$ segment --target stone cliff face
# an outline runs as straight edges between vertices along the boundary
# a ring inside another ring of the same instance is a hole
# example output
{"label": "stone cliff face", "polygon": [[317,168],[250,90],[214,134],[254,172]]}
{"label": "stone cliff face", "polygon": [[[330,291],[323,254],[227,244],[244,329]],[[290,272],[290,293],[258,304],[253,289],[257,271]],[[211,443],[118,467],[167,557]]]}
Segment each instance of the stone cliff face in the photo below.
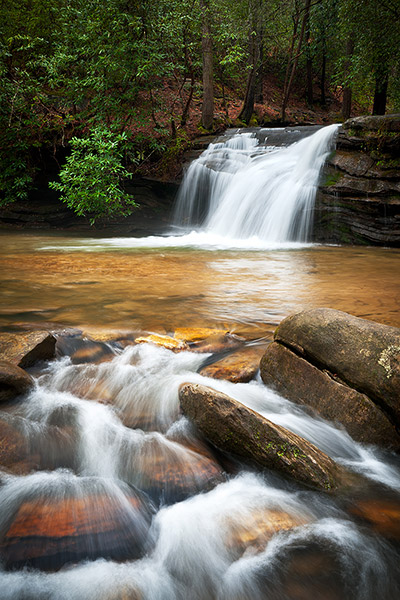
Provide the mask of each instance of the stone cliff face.
{"label": "stone cliff face", "polygon": [[400,246],[400,114],[393,115],[358,117],[345,122],[339,132],[336,149],[325,167],[324,177],[317,196],[314,215],[314,240],[321,242],[388,245],[389,246]]}

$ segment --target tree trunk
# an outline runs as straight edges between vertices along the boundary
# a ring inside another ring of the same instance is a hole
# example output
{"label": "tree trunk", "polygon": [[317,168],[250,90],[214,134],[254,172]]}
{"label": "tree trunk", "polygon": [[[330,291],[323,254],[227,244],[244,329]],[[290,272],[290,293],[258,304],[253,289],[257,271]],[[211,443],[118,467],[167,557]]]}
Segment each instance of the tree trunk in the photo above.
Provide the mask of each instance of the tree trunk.
{"label": "tree trunk", "polygon": [[298,62],[300,55],[307,21],[308,21],[310,10],[311,0],[305,0],[304,11],[303,19],[297,47],[296,54],[293,60],[289,78],[287,82],[286,88],[284,92],[281,115],[282,122],[284,122],[286,117],[286,110],[294,78],[297,68]]}
{"label": "tree trunk", "polygon": [[262,13],[262,2],[250,2],[249,9],[249,66],[244,103],[239,116],[240,119],[247,123],[250,121],[254,111],[254,106],[256,93],[258,70],[260,58],[260,51],[262,40],[262,23],[261,19]]}
{"label": "tree trunk", "polygon": [[310,19],[308,14],[306,30],[306,66],[307,82],[306,99],[308,106],[312,107],[313,103],[313,89],[312,66],[311,44],[310,25]]}
{"label": "tree trunk", "polygon": [[[343,89],[342,114],[343,118],[346,120],[351,117],[352,95],[352,90],[351,85],[347,82]],[[348,39],[346,43],[346,52],[345,73],[345,77],[348,79],[350,75],[350,63],[352,55],[354,50],[354,46],[353,35],[351,34]]]}
{"label": "tree trunk", "polygon": [[326,49],[326,43],[325,36],[323,40],[322,57],[322,63],[320,83],[321,97],[321,105],[324,106],[326,105],[326,95],[325,91],[326,87],[326,64],[327,60]]}
{"label": "tree trunk", "polygon": [[376,75],[375,82],[375,88],[373,108],[373,115],[384,115],[386,110],[386,106],[388,85],[388,70],[384,68],[384,72]]}
{"label": "tree trunk", "polygon": [[206,129],[211,129],[213,124],[214,112],[213,70],[213,54],[211,32],[211,26],[209,0],[201,0],[201,5],[203,16],[202,39],[203,69],[203,94],[202,117],[202,126]]}

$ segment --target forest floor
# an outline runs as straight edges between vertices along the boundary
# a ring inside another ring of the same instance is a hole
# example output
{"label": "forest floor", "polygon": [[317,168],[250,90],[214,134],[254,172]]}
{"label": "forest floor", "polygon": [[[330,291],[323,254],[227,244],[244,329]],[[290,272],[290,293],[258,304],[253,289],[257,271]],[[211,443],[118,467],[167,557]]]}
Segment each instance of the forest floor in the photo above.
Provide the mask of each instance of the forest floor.
{"label": "forest floor", "polygon": [[[182,156],[190,150],[194,140],[203,136],[215,135],[230,127],[246,127],[238,118],[244,100],[237,90],[215,84],[214,129],[206,132],[201,126],[202,94],[201,86],[196,85],[184,125],[180,122],[189,96],[189,84],[180,85],[176,80],[165,81],[162,90],[157,92],[157,99],[144,92],[136,109],[138,116],[132,129],[137,139],[142,140],[143,152],[139,151],[140,160],[136,168],[137,175],[171,181],[179,179],[182,166]],[[319,88],[315,85],[314,94],[315,101],[311,107],[306,103],[304,85],[297,85],[290,97],[284,125],[280,120],[282,100],[282,83],[272,75],[265,76],[262,93],[263,102],[255,104],[254,117],[249,125],[253,126],[274,127],[285,125],[325,125],[341,122],[341,93],[327,93],[325,105],[321,105]],[[362,113],[356,105],[353,112],[355,116]]]}

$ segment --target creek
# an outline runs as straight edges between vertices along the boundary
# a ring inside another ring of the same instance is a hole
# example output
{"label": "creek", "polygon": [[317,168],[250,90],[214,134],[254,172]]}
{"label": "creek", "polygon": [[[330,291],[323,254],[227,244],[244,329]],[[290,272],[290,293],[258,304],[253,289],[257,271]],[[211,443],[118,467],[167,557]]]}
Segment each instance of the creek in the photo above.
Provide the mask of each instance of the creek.
{"label": "creek", "polygon": [[[177,353],[148,344],[111,345],[108,361],[75,363],[67,353],[34,367],[35,387],[22,401],[7,407],[3,412],[29,445],[35,463],[30,473],[18,474],[0,471],[0,548],[8,550],[0,568],[0,600],[310,600],[391,600],[400,597],[399,549],[400,461],[394,454],[354,442],[343,429],[314,416],[268,389],[259,378],[245,384],[207,378],[197,372],[210,354],[186,351]],[[92,337],[127,338],[134,332],[151,331],[172,334],[176,328],[203,327],[228,330],[254,344],[267,344],[280,321],[288,314],[311,307],[326,306],[400,327],[398,265],[400,250],[385,248],[318,246],[306,242],[312,216],[312,204],[319,173],[332,142],[334,127],[301,140],[297,131],[232,133],[205,152],[187,174],[176,207],[174,228],[162,236],[146,238],[112,238],[46,233],[1,233],[0,267],[1,329],[16,332],[43,327],[76,333],[76,327]],[[178,388],[184,382],[202,383],[226,393],[276,423],[298,433],[361,478],[358,487],[332,497],[301,487],[272,472],[260,472],[208,446],[179,413]]]}

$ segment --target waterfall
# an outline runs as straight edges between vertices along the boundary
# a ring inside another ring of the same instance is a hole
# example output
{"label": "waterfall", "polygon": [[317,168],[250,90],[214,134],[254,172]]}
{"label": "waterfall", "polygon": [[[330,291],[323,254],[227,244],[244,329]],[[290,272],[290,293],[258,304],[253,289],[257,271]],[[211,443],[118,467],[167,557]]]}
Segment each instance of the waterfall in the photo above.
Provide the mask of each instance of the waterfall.
{"label": "waterfall", "polygon": [[202,155],[192,163],[186,174],[178,196],[175,212],[175,225],[187,227],[199,226],[209,234],[234,239],[246,239],[257,238],[264,241],[281,243],[290,241],[303,242],[309,239],[315,197],[321,170],[331,149],[338,126],[332,125],[320,129],[312,135],[286,147],[260,145],[255,133],[239,133],[223,141],[210,145]]}

